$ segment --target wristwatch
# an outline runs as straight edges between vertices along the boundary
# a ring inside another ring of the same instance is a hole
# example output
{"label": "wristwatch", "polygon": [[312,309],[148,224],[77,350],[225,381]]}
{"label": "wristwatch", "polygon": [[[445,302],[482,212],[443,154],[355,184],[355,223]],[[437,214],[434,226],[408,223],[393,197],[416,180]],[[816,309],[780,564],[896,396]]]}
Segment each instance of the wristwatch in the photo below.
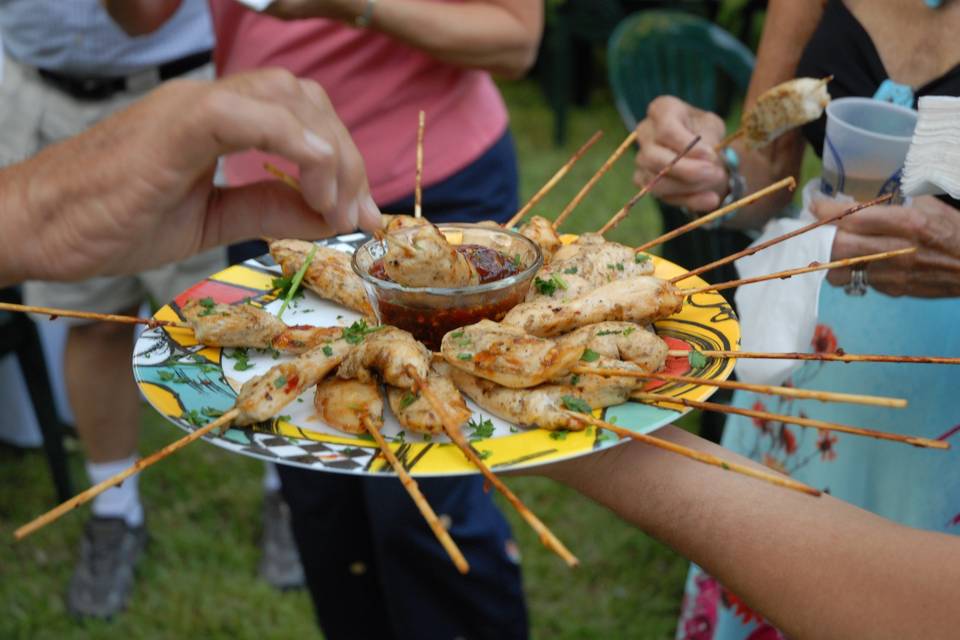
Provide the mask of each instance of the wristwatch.
{"label": "wristwatch", "polygon": [[[740,161],[738,153],[733,149],[729,147],[725,147],[721,155],[722,160],[728,175],[727,185],[728,187],[728,193],[723,199],[720,204],[721,208],[741,199],[746,193],[746,180],[739,171]],[[724,217],[718,218],[704,225],[703,229],[716,229],[722,226],[724,218],[729,219],[732,215],[736,215],[735,211]]]}

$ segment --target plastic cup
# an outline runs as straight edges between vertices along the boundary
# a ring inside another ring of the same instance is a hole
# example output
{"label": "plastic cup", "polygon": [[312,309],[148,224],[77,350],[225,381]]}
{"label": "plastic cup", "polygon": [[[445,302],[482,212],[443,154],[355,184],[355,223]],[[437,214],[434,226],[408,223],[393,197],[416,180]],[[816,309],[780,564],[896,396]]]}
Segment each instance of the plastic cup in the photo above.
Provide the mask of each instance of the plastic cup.
{"label": "plastic cup", "polygon": [[821,181],[821,191],[830,197],[843,193],[861,202],[891,193],[895,194],[894,201],[903,201],[900,195],[900,180],[907,153],[917,121],[917,111],[908,108],[868,98],[850,97],[833,100],[826,108],[827,120],[823,152],[823,171]]}

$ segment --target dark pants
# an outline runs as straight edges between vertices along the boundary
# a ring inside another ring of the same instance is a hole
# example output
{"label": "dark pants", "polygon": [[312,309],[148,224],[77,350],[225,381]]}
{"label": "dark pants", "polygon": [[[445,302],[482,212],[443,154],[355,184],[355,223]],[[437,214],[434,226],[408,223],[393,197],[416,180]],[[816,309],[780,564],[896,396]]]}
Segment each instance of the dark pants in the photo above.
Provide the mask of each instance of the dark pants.
{"label": "dark pants", "polygon": [[[508,524],[494,505],[479,476],[419,480],[419,486],[437,514],[451,518],[450,533],[467,558],[471,570],[465,577],[459,574],[399,482],[393,478],[363,478],[310,471],[280,465],[284,496],[291,509],[293,528],[320,626],[330,640],[375,638],[382,639],[452,640],[456,638],[508,639],[527,638],[527,617],[520,570]],[[518,208],[516,161],[511,137],[506,133],[493,147],[466,168],[438,184],[423,190],[423,214],[433,221],[507,220]],[[412,213],[413,196],[381,207],[391,213]]]}

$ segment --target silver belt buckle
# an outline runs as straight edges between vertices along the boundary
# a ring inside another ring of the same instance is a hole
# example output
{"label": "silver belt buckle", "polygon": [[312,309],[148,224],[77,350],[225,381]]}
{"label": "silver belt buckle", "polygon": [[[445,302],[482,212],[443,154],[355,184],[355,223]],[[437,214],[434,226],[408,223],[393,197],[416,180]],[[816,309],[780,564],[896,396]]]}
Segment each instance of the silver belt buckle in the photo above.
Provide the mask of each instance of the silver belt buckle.
{"label": "silver belt buckle", "polygon": [[160,73],[158,67],[152,67],[128,76],[127,75],[125,83],[127,91],[137,93],[144,93],[152,90],[161,84]]}

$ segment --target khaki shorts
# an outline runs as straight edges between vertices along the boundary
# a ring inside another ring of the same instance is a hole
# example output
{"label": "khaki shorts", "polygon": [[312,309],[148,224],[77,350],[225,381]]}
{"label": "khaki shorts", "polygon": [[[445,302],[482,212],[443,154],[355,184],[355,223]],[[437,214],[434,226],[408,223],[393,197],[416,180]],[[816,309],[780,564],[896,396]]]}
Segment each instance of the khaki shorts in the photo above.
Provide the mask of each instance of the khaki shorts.
{"label": "khaki shorts", "polygon": [[[106,100],[94,101],[80,101],[52,87],[42,80],[35,70],[19,63],[4,54],[3,80],[0,84],[0,167],[27,159],[48,145],[76,135],[113,113],[128,106],[145,94],[138,92],[121,92]],[[30,282],[25,285],[25,299],[28,304],[108,313],[124,311],[135,307],[150,297],[162,304],[172,300],[175,295],[226,266],[226,253],[224,249],[218,249],[138,275],[102,277],[74,283]],[[183,78],[212,79],[215,75],[213,65],[209,64],[185,74]]]}

